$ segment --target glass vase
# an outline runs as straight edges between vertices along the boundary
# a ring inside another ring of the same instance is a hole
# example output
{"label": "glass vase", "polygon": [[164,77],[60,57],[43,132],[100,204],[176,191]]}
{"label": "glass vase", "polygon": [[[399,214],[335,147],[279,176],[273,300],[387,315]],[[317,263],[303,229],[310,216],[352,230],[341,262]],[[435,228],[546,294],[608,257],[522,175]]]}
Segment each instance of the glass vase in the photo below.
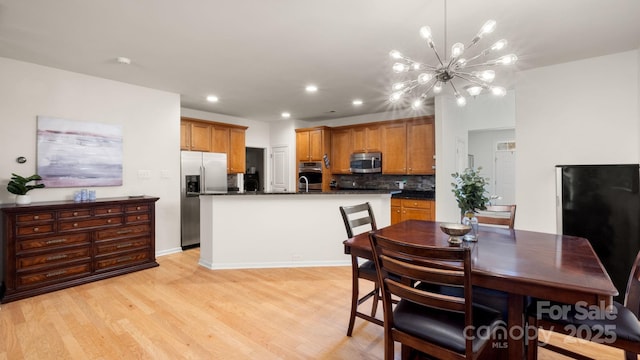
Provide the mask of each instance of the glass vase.
{"label": "glass vase", "polygon": [[463,236],[463,240],[468,241],[477,241],[478,227],[478,220],[474,212],[466,212],[462,218],[462,224],[467,225],[471,227],[471,231]]}

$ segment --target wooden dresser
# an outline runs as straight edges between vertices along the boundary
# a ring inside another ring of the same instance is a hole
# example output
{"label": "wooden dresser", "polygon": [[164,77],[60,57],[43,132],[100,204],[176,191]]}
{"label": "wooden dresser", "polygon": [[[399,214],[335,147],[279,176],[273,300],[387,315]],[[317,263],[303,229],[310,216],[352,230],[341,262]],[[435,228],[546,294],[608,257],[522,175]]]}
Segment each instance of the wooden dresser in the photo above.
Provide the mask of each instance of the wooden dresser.
{"label": "wooden dresser", "polygon": [[2,287],[0,294],[4,303],[131,272],[158,266],[155,260],[155,202],[160,198],[154,197],[125,198],[107,198],[89,202],[62,201],[34,203],[30,205],[1,205],[3,242],[2,249]]}

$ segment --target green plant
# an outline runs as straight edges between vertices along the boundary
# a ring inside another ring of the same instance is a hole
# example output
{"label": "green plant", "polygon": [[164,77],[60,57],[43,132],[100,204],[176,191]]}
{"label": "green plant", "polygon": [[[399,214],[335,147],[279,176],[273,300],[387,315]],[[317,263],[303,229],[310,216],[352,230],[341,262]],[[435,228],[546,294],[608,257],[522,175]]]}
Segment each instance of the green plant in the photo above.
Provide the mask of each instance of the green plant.
{"label": "green plant", "polygon": [[453,192],[455,196],[462,215],[469,212],[475,212],[478,210],[485,210],[489,198],[485,195],[487,192],[485,188],[489,179],[481,176],[480,174],[481,166],[476,169],[470,168],[465,169],[461,174],[457,172],[451,175],[454,179],[452,192]]}
{"label": "green plant", "polygon": [[28,191],[38,188],[43,188],[46,186],[43,184],[27,185],[30,181],[42,180],[41,176],[35,174],[31,176],[26,178],[16,174],[12,173],[11,179],[7,186],[7,189],[10,193],[18,195],[26,195]]}

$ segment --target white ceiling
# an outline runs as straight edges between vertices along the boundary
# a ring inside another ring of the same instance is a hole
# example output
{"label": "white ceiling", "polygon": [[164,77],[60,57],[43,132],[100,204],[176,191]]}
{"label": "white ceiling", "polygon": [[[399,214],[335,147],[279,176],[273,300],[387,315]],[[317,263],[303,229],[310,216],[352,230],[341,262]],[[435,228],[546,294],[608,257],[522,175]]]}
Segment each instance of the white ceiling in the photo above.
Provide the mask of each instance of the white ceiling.
{"label": "white ceiling", "polygon": [[[387,99],[394,77],[388,52],[394,48],[420,61],[436,62],[417,32],[422,25],[431,25],[437,45],[441,48],[444,42],[444,0],[120,0],[98,1],[76,0],[0,0],[0,56],[181,94],[181,106],[256,120],[277,121],[282,111],[289,111],[295,119],[316,120],[380,112],[390,109]],[[508,52],[515,52],[519,58],[515,71],[640,48],[640,0],[447,0],[447,45],[457,41],[468,43],[485,21],[493,17],[498,23],[497,30],[482,42],[486,47],[502,37],[509,41]],[[312,95],[303,92],[308,83],[318,84],[319,91]],[[115,59],[120,56],[132,58],[132,65],[119,65]],[[213,93],[221,99],[217,104],[207,103],[204,97]],[[357,97],[366,103],[357,109],[350,102]],[[500,72],[495,82],[501,83]]]}

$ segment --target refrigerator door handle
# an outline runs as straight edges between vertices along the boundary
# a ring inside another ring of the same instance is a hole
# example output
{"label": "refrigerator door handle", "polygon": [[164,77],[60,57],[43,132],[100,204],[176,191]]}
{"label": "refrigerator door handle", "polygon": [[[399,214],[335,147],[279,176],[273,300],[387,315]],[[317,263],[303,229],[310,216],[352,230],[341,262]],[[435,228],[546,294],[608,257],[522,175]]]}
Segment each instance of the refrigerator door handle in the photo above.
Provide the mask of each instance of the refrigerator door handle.
{"label": "refrigerator door handle", "polygon": [[202,166],[200,166],[200,180],[201,178],[200,185],[199,193],[203,194],[205,193],[206,179],[206,169]]}

